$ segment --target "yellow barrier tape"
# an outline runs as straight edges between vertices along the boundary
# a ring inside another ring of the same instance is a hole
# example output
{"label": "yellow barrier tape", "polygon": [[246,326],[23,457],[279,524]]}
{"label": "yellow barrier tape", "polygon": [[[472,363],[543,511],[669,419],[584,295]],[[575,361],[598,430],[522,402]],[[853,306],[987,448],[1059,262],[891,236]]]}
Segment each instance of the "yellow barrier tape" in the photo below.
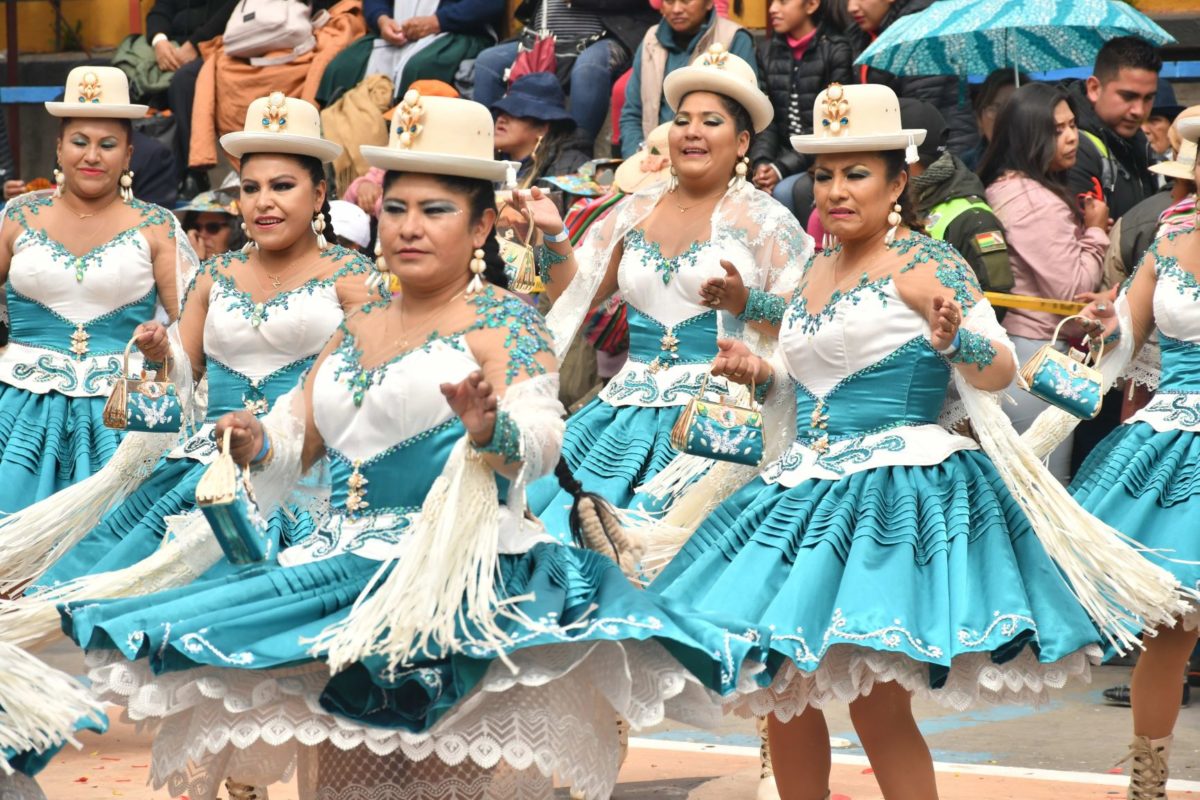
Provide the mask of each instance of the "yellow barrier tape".
{"label": "yellow barrier tape", "polygon": [[1061,316],[1069,316],[1078,314],[1085,308],[1086,304],[1078,302],[1058,300],[993,292],[985,292],[985,296],[993,306],[1045,312]]}

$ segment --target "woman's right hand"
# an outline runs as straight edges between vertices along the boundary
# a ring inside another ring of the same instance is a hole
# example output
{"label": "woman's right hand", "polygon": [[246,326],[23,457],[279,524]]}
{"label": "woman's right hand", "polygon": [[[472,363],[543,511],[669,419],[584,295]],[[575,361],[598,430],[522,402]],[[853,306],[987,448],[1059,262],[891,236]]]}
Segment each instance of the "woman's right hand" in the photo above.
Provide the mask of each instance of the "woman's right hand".
{"label": "woman's right hand", "polygon": [[747,385],[764,385],[772,375],[770,365],[763,359],[753,354],[745,343],[732,339],[718,339],[717,343],[719,352],[714,360],[711,370],[712,375],[726,378],[736,383]]}
{"label": "woman's right hand", "polygon": [[1092,228],[1098,228],[1107,232],[1112,223],[1109,217],[1109,209],[1106,203],[1091,196],[1085,196],[1083,212],[1085,227]]}
{"label": "woman's right hand", "polygon": [[514,191],[512,198],[512,206],[517,210],[523,213],[528,210],[532,215],[534,225],[545,234],[555,236],[559,234],[565,229],[565,225],[556,205],[547,194],[537,187],[531,189]]}
{"label": "woman's right hand", "polygon": [[135,345],[146,359],[160,363],[165,363],[169,357],[170,349],[166,328],[159,321],[151,321],[140,324],[134,331]]}
{"label": "woman's right hand", "polygon": [[389,16],[383,15],[378,18],[378,25],[381,37],[390,44],[397,46],[402,46],[408,43],[403,31],[401,25]]}
{"label": "woman's right hand", "polygon": [[262,450],[265,434],[261,421],[248,411],[240,410],[227,413],[219,419],[214,430],[214,435],[219,447],[223,443],[225,431],[230,430],[230,453],[237,465],[250,465]]}

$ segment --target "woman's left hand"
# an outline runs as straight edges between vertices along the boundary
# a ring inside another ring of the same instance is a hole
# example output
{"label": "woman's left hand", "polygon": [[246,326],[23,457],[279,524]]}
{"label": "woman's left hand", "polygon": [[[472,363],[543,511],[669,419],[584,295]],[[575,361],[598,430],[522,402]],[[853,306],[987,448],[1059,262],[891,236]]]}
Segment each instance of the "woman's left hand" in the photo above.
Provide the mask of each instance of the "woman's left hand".
{"label": "woman's left hand", "polygon": [[733,265],[727,260],[721,260],[721,265],[725,272],[725,276],[707,279],[700,289],[701,303],[707,307],[723,310],[736,315],[743,312],[750,293],[746,288],[739,273]]}
{"label": "woman's left hand", "polygon": [[962,314],[961,307],[953,300],[948,300],[940,296],[935,296],[932,301],[928,319],[931,331],[931,343],[934,349],[938,351],[945,350],[951,346],[957,334],[962,321]]}
{"label": "woman's left hand", "polygon": [[440,32],[440,24],[438,18],[432,14],[428,16],[412,17],[401,24],[401,28],[407,41],[412,42]]}
{"label": "woman's left hand", "polygon": [[498,399],[491,385],[484,378],[482,372],[476,370],[459,383],[442,383],[440,389],[453,411],[461,420],[473,442],[481,447],[488,444],[492,438],[496,418]]}

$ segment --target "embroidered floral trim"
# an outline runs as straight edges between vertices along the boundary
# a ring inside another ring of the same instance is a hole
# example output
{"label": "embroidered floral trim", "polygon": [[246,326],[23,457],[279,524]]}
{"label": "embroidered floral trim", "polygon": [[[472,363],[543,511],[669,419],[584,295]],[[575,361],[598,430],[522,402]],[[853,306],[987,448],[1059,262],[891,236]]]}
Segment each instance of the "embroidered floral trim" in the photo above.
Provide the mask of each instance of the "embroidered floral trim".
{"label": "embroidered floral trim", "polygon": [[[664,389],[660,389],[660,385],[654,374],[647,371],[627,371],[620,382],[614,380],[607,385],[603,393],[604,399],[611,402],[619,402],[632,399],[640,404],[649,405],[660,401],[668,403],[685,402],[698,392],[706,374],[707,370],[701,367],[694,371],[679,376]],[[716,390],[719,386],[710,380],[710,386]]]}
{"label": "embroidered floral trim", "polygon": [[1195,394],[1187,393],[1174,393],[1159,391],[1145,410],[1147,413],[1162,414],[1165,422],[1178,424],[1182,427],[1189,428],[1200,425],[1200,405]]}
{"label": "embroidered floral trim", "polygon": [[501,410],[497,412],[491,441],[485,446],[474,445],[475,450],[480,453],[489,453],[502,456],[504,465],[518,463],[521,459],[521,436],[519,428],[506,411]]}
{"label": "embroidered floral trim", "polygon": [[682,253],[669,259],[664,256],[659,243],[650,241],[645,237],[645,232],[639,228],[634,228],[627,235],[625,241],[626,247],[641,250],[646,256],[654,267],[655,271],[660,274],[663,284],[668,285],[674,276],[683,269],[693,267],[698,261],[699,253],[709,242],[694,242]]}
{"label": "embroidered floral trim", "polygon": [[743,313],[738,315],[738,319],[747,322],[763,322],[773,325],[777,325],[781,323],[788,302],[782,297],[757,289],[751,288]]}
{"label": "embroidered floral trim", "polygon": [[949,361],[958,364],[974,364],[980,372],[994,362],[997,351],[990,338],[986,336],[961,327],[958,332],[959,340],[959,349],[949,357]]}

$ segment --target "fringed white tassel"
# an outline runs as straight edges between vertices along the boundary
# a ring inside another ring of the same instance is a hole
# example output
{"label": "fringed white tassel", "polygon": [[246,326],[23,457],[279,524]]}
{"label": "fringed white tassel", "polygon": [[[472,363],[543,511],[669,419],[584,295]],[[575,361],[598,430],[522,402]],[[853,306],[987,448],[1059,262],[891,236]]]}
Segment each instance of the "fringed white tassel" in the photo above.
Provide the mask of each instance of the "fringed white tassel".
{"label": "fringed white tassel", "polygon": [[[102,704],[79,682],[9,643],[0,643],[0,753],[9,750],[20,753],[28,751],[39,752],[67,743],[80,747],[73,734],[79,723],[89,718],[103,721]],[[9,775],[14,771],[8,761],[0,755],[0,770]]]}
{"label": "fringed white tassel", "polygon": [[[1050,407],[1041,413],[1021,436],[1022,440],[1039,459],[1045,459],[1064,441],[1068,438],[1082,420],[1056,407]],[[1132,319],[1125,295],[1121,295],[1115,303],[1120,335],[1116,345],[1105,354],[1098,366],[1102,376],[1101,398],[1105,395],[1126,370],[1133,356],[1133,336]],[[1017,382],[1022,390],[1026,388],[1018,372]]]}
{"label": "fringed white tassel", "polygon": [[1178,581],[1167,571],[1150,563],[1129,543],[1129,539],[1084,511],[1016,434],[994,395],[975,388],[955,369],[955,381],[982,446],[1030,522],[1047,553],[1060,568],[1072,592],[1107,639],[1120,652],[1139,646],[1138,631],[1150,633],[1158,626],[1170,626],[1188,606]]}
{"label": "fringed white tassel", "polygon": [[9,593],[38,579],[62,555],[99,524],[106,513],[125,499],[148,477],[157,461],[178,442],[179,434],[130,433],[123,439],[112,459],[100,472],[21,511],[0,519],[0,593]]}
{"label": "fringed white tassel", "polygon": [[497,595],[499,536],[499,506],[493,472],[464,437],[455,447],[443,471],[429,493],[400,557],[384,563],[361,593],[347,618],[304,643],[313,644],[312,654],[326,657],[334,674],[373,654],[387,658],[391,670],[399,670],[433,650],[443,655],[476,646],[508,663],[501,649],[510,639],[496,622],[499,615],[531,623],[510,607],[529,598],[515,597],[501,601]]}
{"label": "fringed white tassel", "polygon": [[40,592],[0,604],[0,628],[6,641],[35,651],[64,638],[58,608],[59,604],[88,599],[107,599],[140,596],[185,585],[198,578],[221,559],[222,551],[203,515],[197,511],[168,518],[168,537],[154,553],[141,561],[124,569],[86,576]]}
{"label": "fringed white tassel", "polygon": [[718,462],[706,457],[680,453],[673,458],[661,471],[648,481],[637,488],[637,492],[644,493],[657,500],[664,501],[664,505],[668,507],[677,501],[693,483],[702,477]]}

